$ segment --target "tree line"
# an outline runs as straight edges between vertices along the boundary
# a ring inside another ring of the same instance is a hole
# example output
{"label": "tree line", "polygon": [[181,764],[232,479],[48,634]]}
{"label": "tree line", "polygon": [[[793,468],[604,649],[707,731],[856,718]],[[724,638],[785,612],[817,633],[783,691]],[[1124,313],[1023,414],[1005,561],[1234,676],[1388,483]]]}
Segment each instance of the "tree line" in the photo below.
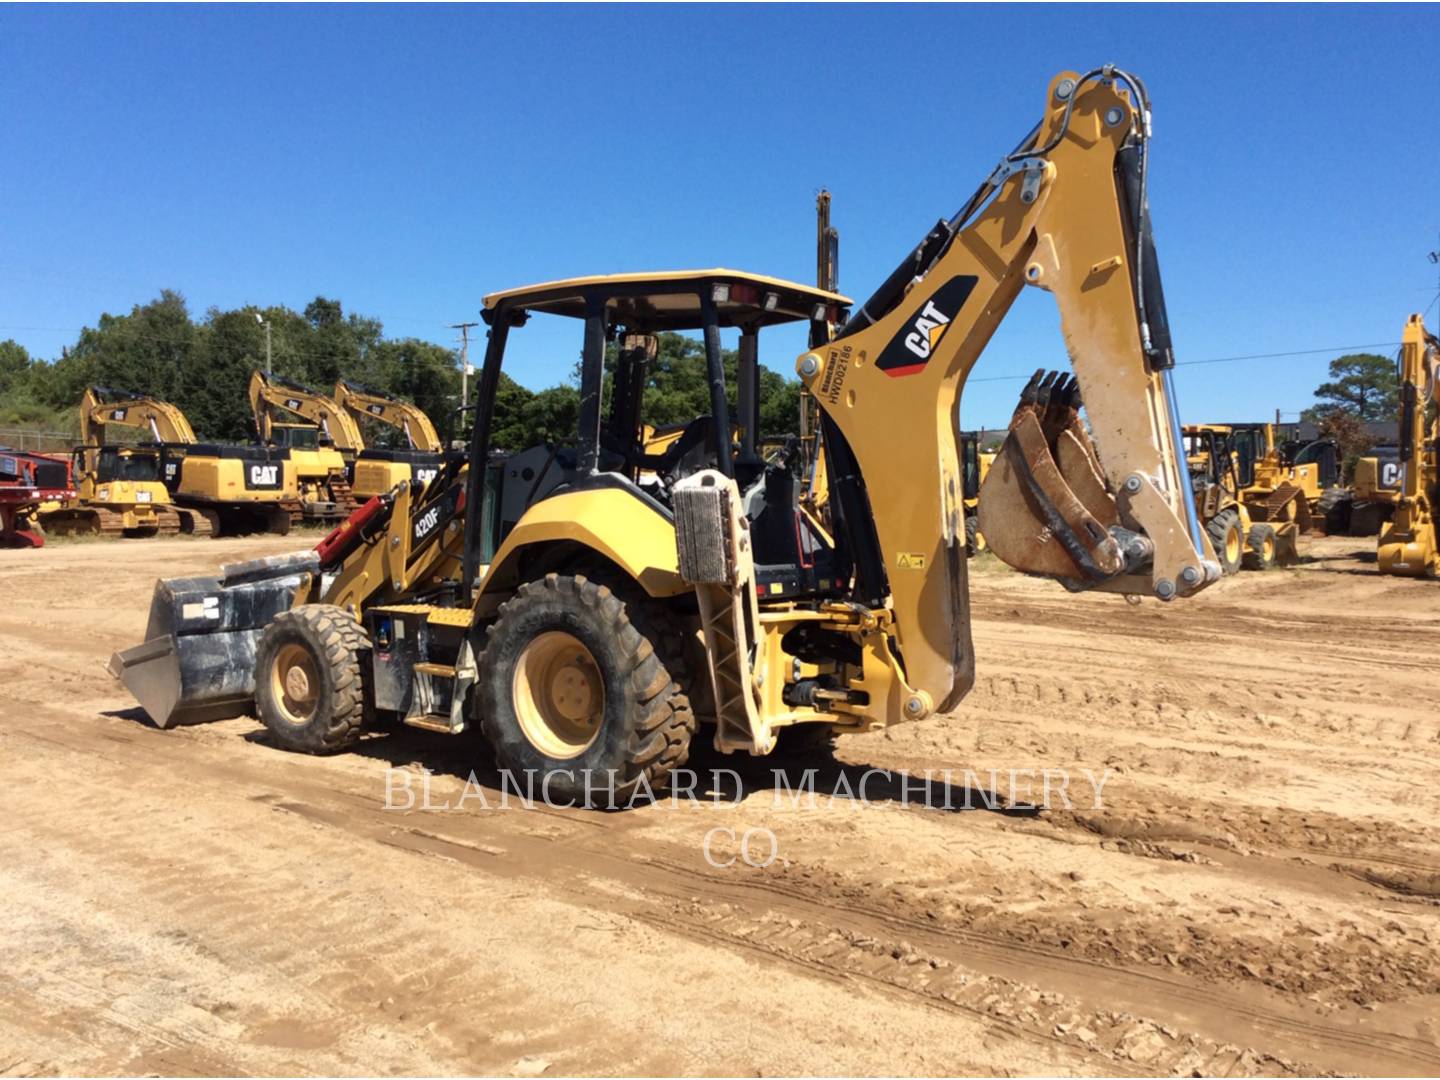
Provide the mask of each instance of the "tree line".
{"label": "tree line", "polygon": [[[55,360],[37,359],[15,341],[0,341],[0,423],[78,433],[77,405],[87,385],[164,398],[180,407],[202,439],[251,441],[255,432],[248,396],[250,373],[266,363],[266,324],[270,332],[271,371],[327,394],[340,377],[413,401],[429,415],[446,441],[464,436],[470,422],[459,412],[461,388],[458,352],[414,337],[386,338],[381,319],[346,312],[338,300],[318,296],[301,311],[278,305],[208,310],[202,318],[194,319],[182,294],[168,290],[123,315],[104,314]],[[496,399],[492,441],[496,448],[510,450],[572,438],[579,422],[578,364],[568,380],[535,392],[502,373]],[[693,338],[664,333],[646,383],[643,418],[657,425],[683,423],[710,412],[703,346]],[[796,431],[800,384],[767,369],[761,369],[761,433],[777,436]],[[733,408],[736,352],[726,350],[725,358]]]}

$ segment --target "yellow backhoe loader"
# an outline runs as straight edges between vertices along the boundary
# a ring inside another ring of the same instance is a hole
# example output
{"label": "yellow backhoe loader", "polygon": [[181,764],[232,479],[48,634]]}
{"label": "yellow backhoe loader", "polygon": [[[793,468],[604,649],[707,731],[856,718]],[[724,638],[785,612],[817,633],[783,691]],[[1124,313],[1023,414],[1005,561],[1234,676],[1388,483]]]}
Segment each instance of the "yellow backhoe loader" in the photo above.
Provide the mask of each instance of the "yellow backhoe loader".
{"label": "yellow backhoe loader", "polygon": [[[357,506],[352,484],[353,463],[365,446],[362,434],[352,415],[330,398],[289,379],[255,370],[250,378],[249,395],[258,438],[264,445],[287,449],[296,474],[303,516],[308,521],[332,522],[346,518]],[[301,418],[305,423],[277,419],[277,410]]]}
{"label": "yellow backhoe loader", "polygon": [[363,500],[390,490],[400,483],[413,479],[423,483],[432,480],[439,471],[444,447],[432,422],[419,407],[383,392],[366,388],[353,381],[341,379],[335,385],[333,399],[357,421],[368,420],[383,424],[403,434],[407,446],[390,449],[367,445],[356,455],[352,467],[352,489],[357,499]]}
{"label": "yellow backhoe loader", "polygon": [[[858,311],[845,297],[810,286],[724,269],[582,277],[489,294],[481,314],[490,329],[463,481],[435,485],[435,498],[370,533],[352,517],[339,569],[321,570],[319,554],[157,589],[150,641],[115,657],[112,665],[150,711],[174,720],[243,711],[247,692],[278,745],[313,752],[343,748],[379,717],[454,734],[478,723],[503,769],[552,798],[621,806],[683,763],[702,723],[719,751],[768,754],[782,730],[802,725],[854,732],[951,712],[974,683],[957,415],[965,378],[1022,287],[1048,290],[1056,297],[1075,375],[1037,378],[1022,396],[1001,450],[980,489],[980,525],[996,555],[1023,571],[1057,577],[1065,586],[1171,600],[1201,591],[1221,572],[1196,515],[1170,378],[1173,356],[1145,194],[1150,113],[1142,83],[1112,67],[1057,76],[1047,90],[1043,117],[954,217],[941,220]],[[572,322],[582,341],[580,413],[573,446],[533,448],[492,465],[490,434],[502,365],[510,338],[535,318]],[[796,317],[840,327],[798,358],[797,370],[818,403],[835,531],[830,538],[798,510],[792,466],[756,454],[760,331]],[[711,403],[659,460],[644,454],[637,394],[602,395],[607,341],[639,357],[662,331],[699,331],[703,338]],[[738,329],[739,446],[735,445],[719,335]],[[201,628],[187,614],[209,605],[220,614]],[[334,593],[340,576],[358,584],[344,603]],[[1094,445],[1079,418],[1081,387]]]}
{"label": "yellow backhoe loader", "polygon": [[[204,536],[262,532],[287,533],[296,496],[293,474],[284,456],[261,448],[200,443],[183,412],[173,404],[146,395],[99,387],[89,387],[80,404],[81,445],[75,452],[76,499],[58,508],[41,510],[40,520],[44,530],[57,534],[94,534],[110,536],[172,535],[181,532]],[[135,444],[117,444],[106,440],[109,426],[139,428],[154,441]]]}
{"label": "yellow backhoe loader", "polygon": [[1232,428],[1225,425],[1188,425],[1183,428],[1187,460],[1195,493],[1197,512],[1206,529],[1223,573],[1232,574],[1242,569],[1267,570],[1277,565],[1288,566],[1298,562],[1298,527],[1294,521],[1254,522],[1249,508],[1237,495],[1242,488],[1237,453],[1234,449]]}
{"label": "yellow backhoe loader", "polygon": [[1402,337],[1400,364],[1401,409],[1399,419],[1399,440],[1400,488],[1391,519],[1384,526],[1378,538],[1378,565],[1381,573],[1431,578],[1440,572],[1440,421],[1435,414],[1440,407],[1440,341],[1426,330],[1422,315],[1412,315],[1407,322]]}

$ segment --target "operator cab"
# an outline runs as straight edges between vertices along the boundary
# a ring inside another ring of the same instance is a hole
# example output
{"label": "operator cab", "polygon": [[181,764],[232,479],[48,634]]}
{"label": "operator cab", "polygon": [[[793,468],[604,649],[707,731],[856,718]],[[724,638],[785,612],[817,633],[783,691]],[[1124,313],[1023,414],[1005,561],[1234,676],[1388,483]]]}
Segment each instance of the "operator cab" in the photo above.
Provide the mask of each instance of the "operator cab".
{"label": "operator cab", "polygon": [[[482,315],[490,330],[471,460],[490,460],[474,562],[486,563],[529,507],[562,491],[618,486],[670,518],[673,485],[700,470],[715,469],[737,481],[752,528],[758,588],[761,597],[825,593],[838,588],[842,577],[829,536],[798,507],[794,440],[761,453],[759,332],[774,325],[810,323],[812,335],[845,318],[851,301],[841,295],[784,280],[724,269],[590,277],[524,287],[486,296]],[[490,454],[490,431],[499,372],[509,337],[536,315],[574,320],[581,335],[580,400],[576,436],[497,458]],[[709,391],[708,412],[680,426],[659,427],[647,412],[645,392],[660,355],[660,333],[701,332]],[[739,330],[739,344],[731,364],[721,349],[720,331]]]}

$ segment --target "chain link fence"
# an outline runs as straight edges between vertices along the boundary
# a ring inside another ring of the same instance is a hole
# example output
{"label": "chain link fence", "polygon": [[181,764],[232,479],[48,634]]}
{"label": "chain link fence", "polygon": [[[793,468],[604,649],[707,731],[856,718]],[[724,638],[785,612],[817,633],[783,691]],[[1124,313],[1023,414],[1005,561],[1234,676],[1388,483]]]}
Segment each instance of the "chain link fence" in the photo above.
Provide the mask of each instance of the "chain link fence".
{"label": "chain link fence", "polygon": [[55,453],[69,453],[78,442],[78,436],[73,433],[54,431],[43,431],[19,427],[0,427],[0,445],[14,449]]}

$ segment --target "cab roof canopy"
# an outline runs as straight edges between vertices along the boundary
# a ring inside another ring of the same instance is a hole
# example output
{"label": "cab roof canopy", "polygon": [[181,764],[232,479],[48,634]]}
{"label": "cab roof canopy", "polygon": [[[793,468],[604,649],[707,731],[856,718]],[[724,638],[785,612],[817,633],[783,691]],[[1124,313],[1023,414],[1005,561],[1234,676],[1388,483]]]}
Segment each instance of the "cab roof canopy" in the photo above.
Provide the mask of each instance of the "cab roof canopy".
{"label": "cab roof canopy", "polygon": [[791,281],[724,268],[710,269],[603,275],[548,282],[493,293],[484,298],[483,316],[488,324],[502,308],[514,313],[537,312],[584,319],[592,303],[605,305],[608,323],[636,332],[697,330],[704,326],[702,295],[713,301],[719,326],[755,328],[803,320],[826,319],[839,322],[852,301],[844,296]]}

